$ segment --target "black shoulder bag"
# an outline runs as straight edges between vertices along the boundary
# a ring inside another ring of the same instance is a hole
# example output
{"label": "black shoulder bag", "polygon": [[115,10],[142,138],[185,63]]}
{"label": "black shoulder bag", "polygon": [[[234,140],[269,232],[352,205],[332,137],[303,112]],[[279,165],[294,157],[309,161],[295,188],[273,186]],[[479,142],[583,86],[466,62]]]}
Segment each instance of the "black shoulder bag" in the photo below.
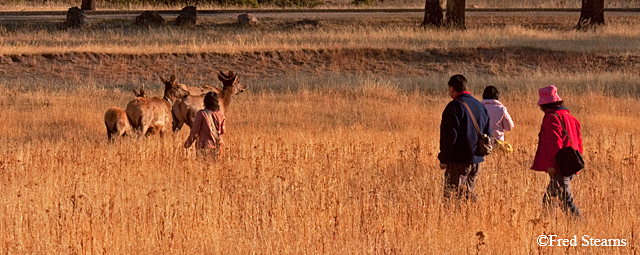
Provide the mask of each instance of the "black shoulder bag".
{"label": "black shoulder bag", "polygon": [[557,114],[553,112],[553,115],[557,117],[560,122],[561,126],[563,130],[570,142],[572,146],[561,148],[555,156],[556,162],[557,163],[559,172],[564,176],[570,176],[577,173],[579,171],[584,168],[584,162],[582,156],[579,151],[574,148],[574,144],[571,139],[567,131],[564,126],[564,124]]}
{"label": "black shoulder bag", "polygon": [[478,137],[477,145],[476,150],[476,155],[481,156],[485,156],[489,155],[492,151],[493,147],[492,144],[491,137],[486,134],[483,134],[479,127],[473,114],[470,108],[467,103],[462,100],[460,100],[460,101],[466,108],[471,118],[477,133]]}

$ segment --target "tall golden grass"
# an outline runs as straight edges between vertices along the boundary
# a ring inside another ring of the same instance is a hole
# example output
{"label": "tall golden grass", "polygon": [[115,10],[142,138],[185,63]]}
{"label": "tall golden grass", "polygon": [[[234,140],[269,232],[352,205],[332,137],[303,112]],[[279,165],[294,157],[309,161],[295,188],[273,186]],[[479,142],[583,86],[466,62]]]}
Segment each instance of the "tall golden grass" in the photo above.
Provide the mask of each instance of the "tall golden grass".
{"label": "tall golden grass", "polygon": [[[226,149],[218,163],[196,157],[194,150],[181,148],[188,132],[184,130],[172,137],[125,138],[108,145],[102,115],[109,106],[124,106],[132,97],[131,92],[100,88],[100,84],[80,84],[62,89],[27,82],[20,87],[0,83],[0,253],[71,253],[75,254],[122,253],[298,254],[302,253],[355,254],[636,254],[640,245],[638,238],[640,207],[637,184],[640,179],[637,147],[640,119],[637,90],[617,95],[604,85],[625,82],[615,74],[533,74],[502,79],[470,74],[472,92],[477,96],[485,85],[496,85],[503,91],[501,101],[508,107],[517,127],[505,137],[516,148],[513,154],[494,153],[482,165],[477,191],[483,203],[477,206],[446,207],[442,201],[443,172],[437,166],[440,114],[450,99],[446,97],[446,74],[417,82],[407,78],[404,82],[380,77],[351,78],[339,76],[245,81],[250,90],[237,96],[227,115]],[[541,200],[549,177],[530,170],[542,115],[536,104],[535,88],[554,83],[574,115],[582,122],[586,167],[573,182],[575,199],[587,221],[571,222],[559,211],[556,218],[541,218]],[[628,240],[626,247],[538,247],[536,238],[543,234]],[[481,242],[476,234],[479,230],[487,237]],[[581,85],[594,87],[590,90],[579,90]]]}
{"label": "tall golden grass", "polygon": [[[470,18],[470,28],[464,31],[437,30],[423,29],[418,26],[420,19],[390,18],[386,20],[382,18],[368,20],[332,19],[323,20],[318,28],[300,27],[292,26],[281,19],[266,20],[261,26],[251,27],[236,26],[233,19],[210,19],[203,22],[201,27],[190,29],[171,27],[152,29],[143,29],[122,25],[131,23],[130,19],[105,22],[102,28],[87,30],[62,30],[50,27],[53,23],[47,20],[45,24],[38,23],[22,28],[10,29],[0,26],[0,55],[76,52],[117,53],[137,54],[142,53],[186,53],[215,52],[230,53],[260,51],[341,48],[377,48],[386,49],[390,47],[411,50],[418,50],[426,48],[436,48],[443,49],[465,47],[533,47],[552,50],[604,54],[638,54],[640,47],[640,25],[634,17],[612,17],[607,26],[599,30],[584,32],[567,29],[542,29],[525,27],[508,18],[488,22],[497,24],[504,23],[504,26],[473,25],[477,22]],[[536,24],[537,18],[525,18],[521,21]],[[546,18],[541,16],[538,21],[544,24]],[[572,20],[568,28],[574,25]]]}

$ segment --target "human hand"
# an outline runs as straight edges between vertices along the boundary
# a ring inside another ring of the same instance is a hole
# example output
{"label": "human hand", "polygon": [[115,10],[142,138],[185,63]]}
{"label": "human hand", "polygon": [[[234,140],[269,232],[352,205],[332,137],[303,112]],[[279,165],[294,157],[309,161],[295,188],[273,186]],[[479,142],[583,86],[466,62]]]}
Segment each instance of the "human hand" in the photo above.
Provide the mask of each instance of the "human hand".
{"label": "human hand", "polygon": [[440,163],[439,165],[440,169],[444,170],[445,168],[446,170],[447,164]]}
{"label": "human hand", "polygon": [[550,166],[547,170],[547,172],[551,175],[555,175],[556,173],[556,172],[555,168],[551,167]]}

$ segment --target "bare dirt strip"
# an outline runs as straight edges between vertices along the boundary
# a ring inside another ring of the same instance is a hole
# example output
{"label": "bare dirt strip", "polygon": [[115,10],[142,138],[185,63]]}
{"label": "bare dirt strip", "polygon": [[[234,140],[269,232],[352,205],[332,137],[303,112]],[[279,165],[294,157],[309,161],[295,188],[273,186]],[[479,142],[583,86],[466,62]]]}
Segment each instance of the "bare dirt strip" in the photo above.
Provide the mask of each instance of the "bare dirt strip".
{"label": "bare dirt strip", "polygon": [[342,49],[248,52],[232,54],[218,53],[156,54],[147,55],[87,53],[45,54],[31,55],[10,55],[0,56],[0,76],[4,80],[32,78],[37,79],[70,79],[78,81],[89,78],[102,82],[121,82],[125,79],[140,81],[157,79],[157,75],[173,73],[194,81],[210,79],[217,70],[233,70],[248,77],[265,78],[299,75],[317,76],[334,73],[347,74],[362,74],[386,76],[419,75],[439,74],[453,70],[457,72],[469,72],[493,75],[515,75],[536,72],[559,72],[592,73],[617,71],[624,72],[633,72],[640,67],[640,56],[608,56],[583,53],[563,52],[524,47],[512,47],[510,48],[488,48],[434,49],[415,51],[396,49]]}

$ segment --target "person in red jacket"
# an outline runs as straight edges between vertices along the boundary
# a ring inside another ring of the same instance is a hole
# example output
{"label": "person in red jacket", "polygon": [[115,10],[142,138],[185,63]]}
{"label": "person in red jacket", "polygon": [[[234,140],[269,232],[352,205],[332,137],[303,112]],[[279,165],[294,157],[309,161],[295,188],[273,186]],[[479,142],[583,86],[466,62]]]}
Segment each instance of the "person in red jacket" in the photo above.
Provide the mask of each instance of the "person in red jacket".
{"label": "person in red jacket", "polygon": [[539,89],[539,99],[538,104],[545,113],[539,136],[539,140],[537,149],[532,168],[531,169],[548,173],[550,177],[550,181],[543,199],[543,207],[546,212],[552,211],[555,205],[552,201],[550,197],[558,197],[563,204],[561,208],[567,213],[580,218],[581,214],[574,202],[571,192],[571,181],[575,175],[567,176],[563,176],[558,170],[558,166],[555,159],[556,153],[562,148],[570,146],[582,153],[583,153],[583,148],[580,125],[580,122],[571,115],[569,109],[563,106],[563,101],[558,95],[556,87],[552,85]]}

